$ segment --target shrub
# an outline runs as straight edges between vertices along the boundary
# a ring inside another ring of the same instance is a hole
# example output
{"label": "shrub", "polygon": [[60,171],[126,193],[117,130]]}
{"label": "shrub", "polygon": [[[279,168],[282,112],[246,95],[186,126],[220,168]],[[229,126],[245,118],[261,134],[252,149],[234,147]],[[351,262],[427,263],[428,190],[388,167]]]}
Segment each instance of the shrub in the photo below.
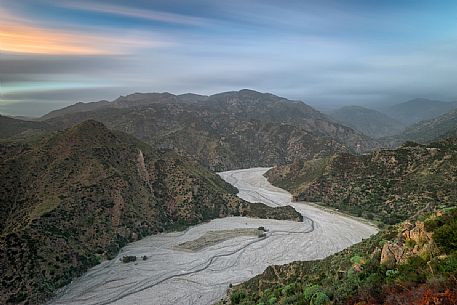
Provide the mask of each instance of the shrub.
{"label": "shrub", "polygon": [[135,256],[123,256],[122,258],[122,262],[125,263],[127,263],[132,262],[137,260],[137,257]]}
{"label": "shrub", "polygon": [[457,250],[457,219],[454,218],[444,225],[436,229],[433,234],[433,238],[438,246],[447,252],[452,252]]}
{"label": "shrub", "polygon": [[282,289],[281,294],[284,296],[289,296],[293,294],[295,286],[294,284],[289,284],[285,286]]}
{"label": "shrub", "polygon": [[232,304],[240,304],[240,303],[246,296],[245,292],[242,290],[237,290],[239,291],[234,291],[231,295],[230,299],[231,299]]}
{"label": "shrub", "polygon": [[350,261],[354,264],[362,264],[366,261],[365,260],[362,256],[356,255],[355,255],[351,257]]}
{"label": "shrub", "polygon": [[390,269],[385,272],[385,276],[386,275],[388,281],[392,281],[393,280],[398,276],[399,272],[398,270],[394,269]]}
{"label": "shrub", "polygon": [[316,293],[320,292],[321,289],[320,286],[316,285],[310,285],[306,287],[305,288],[303,292],[304,299],[309,302]]}
{"label": "shrub", "polygon": [[329,303],[330,301],[329,297],[323,292],[317,292],[313,297],[310,303],[310,305],[324,305]]}
{"label": "shrub", "polygon": [[311,305],[324,305],[329,303],[330,301],[329,297],[327,295],[319,285],[312,285],[305,287],[303,294],[304,300],[310,304]]}
{"label": "shrub", "polygon": [[452,255],[450,256],[449,256],[443,261],[438,265],[438,269],[440,272],[447,273],[456,273],[457,271],[457,256],[453,255]]}

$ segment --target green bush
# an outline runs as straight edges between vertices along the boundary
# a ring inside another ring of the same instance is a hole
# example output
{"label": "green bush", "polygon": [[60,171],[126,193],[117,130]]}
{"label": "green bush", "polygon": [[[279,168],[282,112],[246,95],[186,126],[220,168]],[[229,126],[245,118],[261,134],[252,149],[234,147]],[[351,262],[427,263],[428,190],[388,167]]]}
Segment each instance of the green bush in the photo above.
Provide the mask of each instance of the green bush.
{"label": "green bush", "polygon": [[434,231],[433,238],[438,246],[442,249],[448,253],[453,252],[457,250],[457,219],[454,218],[444,225],[438,228]]}
{"label": "green bush", "polygon": [[316,293],[313,297],[310,303],[310,305],[325,305],[329,303],[330,301],[329,297],[323,292],[319,291],[321,292]]}
{"label": "green bush", "polygon": [[455,255],[450,255],[443,261],[438,265],[438,270],[443,273],[456,273],[457,271],[457,256]]}
{"label": "green bush", "polygon": [[399,265],[398,269],[399,273],[399,278],[403,281],[407,281],[420,283],[421,282],[425,282],[427,274],[427,266],[425,260],[419,256],[414,256],[408,259],[407,263]]}
{"label": "green bush", "polygon": [[310,285],[306,287],[305,287],[303,292],[304,300],[310,302],[313,296],[317,293],[321,291],[321,290],[320,286],[316,285]]}
{"label": "green bush", "polygon": [[329,297],[327,295],[319,285],[312,285],[305,287],[303,294],[304,300],[310,304],[311,305],[324,305],[329,303],[330,301]]}
{"label": "green bush", "polygon": [[237,290],[239,291],[234,291],[231,295],[231,300],[232,304],[240,304],[241,301],[246,297],[246,293],[242,290]]}

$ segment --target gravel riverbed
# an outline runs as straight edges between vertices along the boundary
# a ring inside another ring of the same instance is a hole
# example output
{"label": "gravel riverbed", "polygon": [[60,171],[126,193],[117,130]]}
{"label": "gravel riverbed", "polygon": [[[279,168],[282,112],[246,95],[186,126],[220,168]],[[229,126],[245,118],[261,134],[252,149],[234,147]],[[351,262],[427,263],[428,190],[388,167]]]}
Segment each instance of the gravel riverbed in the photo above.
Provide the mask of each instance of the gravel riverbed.
{"label": "gravel riverbed", "polygon": [[[262,272],[268,265],[283,264],[298,260],[314,260],[323,258],[362,240],[377,232],[376,228],[352,218],[320,209],[305,203],[292,203],[290,193],[273,186],[262,176],[269,168],[252,168],[218,173],[222,178],[238,188],[240,197],[250,202],[262,202],[270,206],[291,205],[304,216],[304,221],[300,222],[234,217],[219,219],[192,227],[183,232],[165,233],[148,237],[124,247],[118,257],[110,261],[106,261],[90,270],[86,274],[65,287],[50,304],[114,304],[195,305],[213,304],[224,296],[230,283],[235,284],[246,280]],[[188,251],[180,250],[178,245],[197,240],[207,233],[212,231],[257,228],[262,226],[269,230],[264,237],[242,234],[205,247],[197,251]],[[128,255],[139,257],[136,262],[122,263],[119,259]],[[147,256],[148,260],[142,260],[141,256]]]}

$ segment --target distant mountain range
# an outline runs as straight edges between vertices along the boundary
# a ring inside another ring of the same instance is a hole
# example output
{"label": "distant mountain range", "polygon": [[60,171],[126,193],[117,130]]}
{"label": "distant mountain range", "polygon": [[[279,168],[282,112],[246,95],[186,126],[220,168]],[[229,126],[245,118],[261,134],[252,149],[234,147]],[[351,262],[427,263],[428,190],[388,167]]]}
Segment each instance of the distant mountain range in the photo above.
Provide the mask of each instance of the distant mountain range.
{"label": "distant mountain range", "polygon": [[289,163],[298,157],[310,159],[333,154],[338,151],[368,151],[374,148],[384,146],[397,146],[408,140],[423,142],[429,142],[457,132],[452,119],[457,103],[443,102],[419,98],[382,109],[378,111],[358,106],[346,106],[330,112],[324,115],[302,102],[289,100],[271,94],[245,90],[221,93],[210,96],[191,94],[174,95],[170,93],[136,93],[121,97],[111,102],[104,100],[97,102],[75,104],[49,113],[38,120],[26,121],[0,116],[0,138],[23,138],[51,130],[60,130],[90,119],[101,121],[110,128],[130,133],[154,146],[172,149],[183,155],[190,157],[213,170],[223,170],[256,166],[270,166]]}
{"label": "distant mountain range", "polygon": [[386,136],[391,136],[400,133],[404,128],[404,124],[392,118],[385,114],[378,111],[359,106],[346,106],[327,113],[334,120],[344,125],[352,128],[364,134],[373,138],[378,138]]}
{"label": "distant mountain range", "polygon": [[424,143],[445,137],[448,133],[452,134],[457,131],[456,116],[457,102],[445,102],[419,98],[385,108],[380,109],[379,111],[358,106],[345,106],[335,110],[327,112],[328,116],[340,123],[373,138],[387,138],[377,140],[387,146],[397,146],[406,141],[416,141]]}
{"label": "distant mountain range", "polygon": [[384,113],[397,120],[406,126],[411,125],[420,121],[427,120],[437,117],[457,108],[457,102],[446,102],[434,100],[423,98],[417,98],[408,101],[385,108],[380,110]]}
{"label": "distant mountain range", "polygon": [[337,151],[342,151],[359,149],[363,151],[379,146],[377,142],[359,132],[328,119],[328,117],[302,102],[289,100],[270,94],[247,90],[227,92],[209,96],[203,96],[194,94],[176,95],[168,93],[137,93],[116,99],[112,102],[103,101],[95,103],[83,104],[79,103],[50,113],[42,118],[41,122],[56,130],[70,127],[88,119],[92,119],[102,122],[112,129],[129,133],[156,147],[169,148],[198,161],[209,168],[217,171],[258,166],[271,166],[290,162],[297,157],[311,159],[315,157],[331,155]]}
{"label": "distant mountain range", "polygon": [[232,215],[297,220],[301,220],[301,215],[290,207],[273,208],[260,204],[247,203],[236,196],[237,190],[212,172],[169,151],[158,150],[124,133],[111,131],[97,121],[86,121],[67,130],[45,134],[28,141],[0,143],[0,267],[0,304],[42,304],[52,296],[56,290],[104,259],[113,258],[124,245],[148,235],[168,230],[178,229],[210,219]]}
{"label": "distant mountain range", "polygon": [[428,120],[419,122],[410,126],[400,134],[392,138],[398,143],[408,141],[412,141],[422,143],[427,143],[438,140],[457,135],[457,109],[456,109],[435,118]]}

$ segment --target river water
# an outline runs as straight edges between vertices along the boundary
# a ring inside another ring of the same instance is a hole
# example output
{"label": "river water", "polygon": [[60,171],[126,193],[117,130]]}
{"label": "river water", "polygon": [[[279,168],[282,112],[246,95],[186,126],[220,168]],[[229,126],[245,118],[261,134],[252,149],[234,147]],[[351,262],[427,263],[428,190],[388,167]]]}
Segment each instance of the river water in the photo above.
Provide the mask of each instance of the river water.
{"label": "river water", "polygon": [[[374,227],[345,216],[323,210],[304,203],[291,203],[291,194],[270,184],[263,175],[269,168],[253,168],[225,172],[218,174],[225,180],[238,188],[240,197],[250,202],[262,202],[270,206],[291,205],[304,216],[304,221],[300,222],[231,217],[216,220],[192,227],[184,232],[166,233],[148,237],[124,247],[118,257],[110,261],[106,261],[95,267],[63,289],[50,304],[114,304],[118,305],[149,304],[165,305],[176,304],[193,304],[197,305],[213,304],[224,296],[230,283],[235,284],[246,280],[262,272],[268,265],[283,264],[298,260],[313,260],[322,258],[341,250],[368,237],[377,231]],[[262,226],[269,230],[265,239],[254,236],[241,236],[229,239],[195,252],[175,249],[176,245],[197,239],[209,231],[245,228],[255,228]],[[118,259],[126,255],[147,256],[145,261],[140,259],[133,263],[123,263]]]}

